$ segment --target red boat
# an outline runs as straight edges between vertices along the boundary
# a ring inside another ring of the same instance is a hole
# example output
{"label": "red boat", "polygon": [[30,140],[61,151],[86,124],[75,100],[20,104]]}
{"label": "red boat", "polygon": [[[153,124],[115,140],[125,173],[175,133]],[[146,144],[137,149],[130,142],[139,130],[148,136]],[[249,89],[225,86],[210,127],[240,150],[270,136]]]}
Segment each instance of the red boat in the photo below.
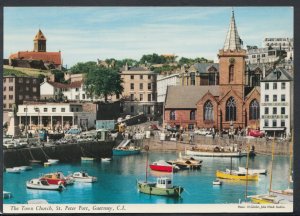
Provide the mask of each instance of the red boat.
{"label": "red boat", "polygon": [[59,172],[55,172],[57,173],[50,173],[46,174],[39,179],[42,180],[46,180],[49,184],[62,185],[67,186],[65,185],[70,184],[74,183],[74,180],[70,178],[64,176],[63,173]]}
{"label": "red boat", "polygon": [[265,133],[263,131],[250,129],[248,131],[248,135],[254,137],[260,137],[261,138],[265,136]]}
{"label": "red boat", "polygon": [[175,165],[171,165],[167,163],[167,162],[163,160],[158,160],[160,161],[153,162],[150,166],[151,170],[165,172],[174,172],[180,169],[179,168],[179,167]]}

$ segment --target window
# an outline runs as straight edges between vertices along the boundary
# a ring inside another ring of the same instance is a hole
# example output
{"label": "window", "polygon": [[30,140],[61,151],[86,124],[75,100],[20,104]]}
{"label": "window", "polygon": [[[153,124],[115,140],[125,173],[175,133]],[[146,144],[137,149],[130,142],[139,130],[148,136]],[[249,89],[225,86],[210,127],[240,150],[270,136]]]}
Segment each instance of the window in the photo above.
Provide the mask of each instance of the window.
{"label": "window", "polygon": [[131,75],[130,78],[132,81],[134,79],[134,75]]}
{"label": "window", "polygon": [[269,102],[269,95],[265,95],[265,102]]}
{"label": "window", "polygon": [[134,106],[132,106],[130,107],[131,113],[134,113]]}
{"label": "window", "polygon": [[148,75],[148,79],[151,79],[151,75]]}
{"label": "window", "polygon": [[23,100],[23,95],[19,95],[19,100]]}
{"label": "window", "polygon": [[131,83],[130,85],[130,89],[133,90],[134,90],[134,83]]}
{"label": "window", "polygon": [[3,89],[3,91],[6,91],[6,86],[4,86]]}
{"label": "window", "polygon": [[234,78],[234,65],[230,65],[229,68],[229,82],[233,82]]}
{"label": "window", "polygon": [[9,78],[9,82],[12,83],[13,82],[13,78]]}
{"label": "window", "polygon": [[282,90],[286,89],[286,84],[287,83],[283,82],[281,84],[281,89],[284,89]]}
{"label": "window", "polygon": [[52,108],[52,112],[56,112],[56,108]]}
{"label": "window", "polygon": [[33,92],[37,92],[37,88],[35,87],[33,87],[32,90]]}
{"label": "window", "polygon": [[203,111],[204,115],[204,120],[207,121],[212,121],[213,119],[213,106],[211,102],[212,101],[207,101],[204,105],[204,113]]}
{"label": "window", "polygon": [[190,111],[190,120],[195,120],[196,113],[193,109],[193,111]]}
{"label": "window", "polygon": [[277,83],[273,83],[273,89],[276,90],[277,88]]}
{"label": "window", "polygon": [[23,83],[23,78],[19,78],[19,83]]}
{"label": "window", "polygon": [[44,110],[43,108],[44,112],[48,112],[48,108],[44,108]]}
{"label": "window", "polygon": [[277,120],[273,120],[273,122],[272,126],[275,127],[277,126]]}
{"label": "window", "polygon": [[27,91],[29,91],[29,87],[28,86],[24,89]]}
{"label": "window", "polygon": [[76,95],[75,98],[77,100],[79,100],[79,95]]}
{"label": "window", "polygon": [[170,117],[169,115],[170,119],[171,120],[175,120],[176,119],[175,110],[171,110],[170,113]]}
{"label": "window", "polygon": [[78,92],[79,90],[79,88],[76,88],[75,91]]}
{"label": "window", "polygon": [[269,120],[265,119],[264,122],[264,126],[267,127],[269,126]]}
{"label": "window", "polygon": [[267,107],[265,107],[265,114],[269,114],[269,108]]}
{"label": "window", "polygon": [[277,102],[277,95],[273,95],[273,102]]}
{"label": "window", "polygon": [[265,57],[265,54],[262,54],[262,57]]}
{"label": "window", "polygon": [[13,100],[13,95],[9,95],[9,99],[12,100]]}
{"label": "window", "polygon": [[236,103],[233,97],[230,97],[227,102],[226,105],[226,121],[236,121]]}
{"label": "window", "polygon": [[285,107],[281,107],[281,114],[285,114]]}
{"label": "window", "polygon": [[3,78],[3,82],[5,83],[6,82],[6,78]]}
{"label": "window", "polygon": [[277,107],[273,107],[273,114],[277,114]]}
{"label": "window", "polygon": [[6,108],[6,104],[3,104],[3,108],[5,109]]}
{"label": "window", "polygon": [[37,79],[34,79],[32,80],[33,84],[37,84]]}
{"label": "window", "polygon": [[82,94],[82,99],[85,99],[85,94]]}
{"label": "window", "polygon": [[285,127],[285,120],[281,120],[281,127]]}
{"label": "window", "polygon": [[143,75],[140,75],[140,79],[143,79]]}
{"label": "window", "polygon": [[148,83],[148,90],[151,90],[151,83]]}
{"label": "window", "polygon": [[116,99],[119,99],[120,97],[120,95],[118,94],[116,94]]}
{"label": "window", "polygon": [[281,102],[285,102],[286,100],[285,95],[283,93],[281,96]]}
{"label": "window", "polygon": [[71,112],[74,112],[73,106],[71,109]]}
{"label": "window", "polygon": [[256,55],[252,55],[252,58],[256,58]]}
{"label": "window", "polygon": [[249,111],[249,115],[250,113],[249,118],[251,120],[255,120],[259,119],[259,104],[257,100],[253,100],[250,104]]}
{"label": "window", "polygon": [[12,104],[9,104],[9,108],[12,108]]}
{"label": "window", "polygon": [[61,112],[65,112],[65,108],[61,108]]}
{"label": "window", "polygon": [[13,91],[13,86],[9,86],[9,91]]}
{"label": "window", "polygon": [[265,90],[268,90],[269,88],[269,83],[265,83]]}
{"label": "window", "polygon": [[6,95],[3,95],[3,99],[6,100]]}
{"label": "window", "polygon": [[143,90],[143,83],[140,83],[139,88],[141,90]]}
{"label": "window", "polygon": [[191,73],[190,74],[190,85],[195,85],[195,73],[193,72]]}
{"label": "window", "polygon": [[30,79],[28,77],[26,80],[27,85],[28,84],[30,83]]}
{"label": "window", "polygon": [[148,94],[148,101],[151,101],[151,94]]}
{"label": "window", "polygon": [[140,94],[140,101],[143,101],[143,94]]}
{"label": "window", "polygon": [[79,110],[79,108],[76,108],[76,112],[80,111]]}
{"label": "window", "polygon": [[130,94],[130,100],[133,101],[134,99],[134,94]]}

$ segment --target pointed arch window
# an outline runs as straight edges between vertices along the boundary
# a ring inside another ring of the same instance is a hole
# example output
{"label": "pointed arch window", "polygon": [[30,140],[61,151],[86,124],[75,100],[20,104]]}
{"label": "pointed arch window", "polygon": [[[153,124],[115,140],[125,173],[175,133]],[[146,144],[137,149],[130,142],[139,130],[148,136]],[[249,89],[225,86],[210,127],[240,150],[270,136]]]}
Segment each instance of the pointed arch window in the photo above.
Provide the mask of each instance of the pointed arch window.
{"label": "pointed arch window", "polygon": [[195,120],[196,116],[196,111],[194,110],[193,109],[190,113],[190,120]]}
{"label": "pointed arch window", "polygon": [[250,103],[249,110],[249,119],[252,120],[258,120],[259,118],[260,112],[259,114],[259,109],[260,109],[258,101],[255,99]]}
{"label": "pointed arch window", "polygon": [[234,65],[230,65],[229,68],[229,82],[233,82],[234,78]]}
{"label": "pointed arch window", "polygon": [[170,113],[170,117],[169,115],[170,119],[171,120],[175,120],[176,116],[175,110],[171,110]]}
{"label": "pointed arch window", "polygon": [[236,121],[236,103],[233,97],[230,97],[227,102],[226,105],[226,121]]}
{"label": "pointed arch window", "polygon": [[204,115],[204,120],[207,121],[212,121],[213,119],[213,106],[211,102],[212,101],[207,101],[204,105],[204,113],[203,111]]}

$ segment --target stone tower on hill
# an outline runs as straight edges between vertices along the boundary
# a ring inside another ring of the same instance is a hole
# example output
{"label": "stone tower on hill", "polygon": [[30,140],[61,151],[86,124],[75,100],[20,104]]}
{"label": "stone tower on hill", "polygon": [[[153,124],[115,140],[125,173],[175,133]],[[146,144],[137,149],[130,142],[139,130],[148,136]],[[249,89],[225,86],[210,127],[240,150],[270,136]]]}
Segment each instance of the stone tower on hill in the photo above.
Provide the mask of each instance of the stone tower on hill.
{"label": "stone tower on hill", "polygon": [[34,50],[32,51],[37,52],[46,52],[46,38],[40,29],[39,29],[38,33],[35,35],[34,40]]}

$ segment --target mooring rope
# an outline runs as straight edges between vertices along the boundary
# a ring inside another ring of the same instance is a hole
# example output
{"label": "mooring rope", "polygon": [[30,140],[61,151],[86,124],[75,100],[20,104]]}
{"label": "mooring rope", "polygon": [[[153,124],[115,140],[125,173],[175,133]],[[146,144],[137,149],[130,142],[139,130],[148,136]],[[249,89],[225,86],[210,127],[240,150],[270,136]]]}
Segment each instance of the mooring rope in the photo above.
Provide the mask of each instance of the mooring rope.
{"label": "mooring rope", "polygon": [[47,159],[51,158],[46,154],[42,148],[43,147],[40,148],[44,154],[46,158]]}

